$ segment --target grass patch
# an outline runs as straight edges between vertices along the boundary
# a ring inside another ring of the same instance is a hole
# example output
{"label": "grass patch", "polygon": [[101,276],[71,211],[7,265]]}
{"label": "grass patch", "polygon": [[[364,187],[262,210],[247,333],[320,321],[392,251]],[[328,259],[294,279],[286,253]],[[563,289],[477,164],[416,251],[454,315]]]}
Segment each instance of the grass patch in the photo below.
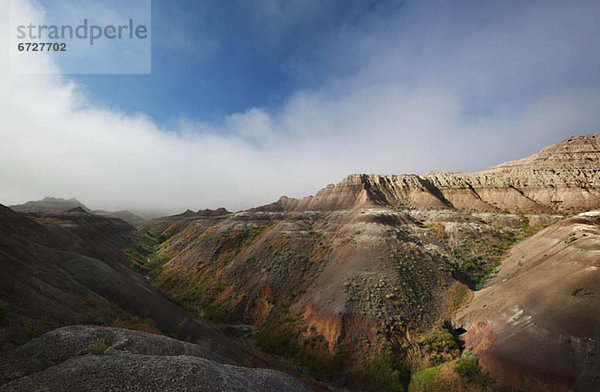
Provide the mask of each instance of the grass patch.
{"label": "grass patch", "polygon": [[509,231],[498,231],[491,229],[482,229],[476,231],[462,230],[463,238],[459,245],[450,249],[451,259],[457,274],[456,278],[474,290],[478,290],[482,288],[486,281],[496,272],[496,268],[511,246],[522,238]]}
{"label": "grass patch", "polygon": [[88,349],[88,353],[92,355],[104,355],[107,349],[108,349],[108,345],[103,342],[101,342],[89,347]]}
{"label": "grass patch", "polygon": [[447,234],[446,234],[444,225],[440,223],[436,222],[435,223],[425,224],[424,227],[428,229],[437,237],[441,240],[446,240],[447,238]]}
{"label": "grass patch", "polygon": [[523,238],[526,238],[531,236],[535,234],[540,231],[547,226],[539,225],[531,225],[529,220],[530,219],[523,215],[518,215],[521,220],[521,229]]}
{"label": "grass patch", "polygon": [[484,373],[478,365],[476,357],[466,350],[458,360],[449,361],[434,367],[424,368],[412,374],[408,390],[411,392],[436,392],[443,391],[466,392],[507,392],[512,390],[504,388],[495,384],[488,375]]}
{"label": "grass patch", "polygon": [[469,299],[471,293],[468,287],[460,282],[457,282],[452,285],[448,291],[448,300],[446,305],[451,315],[454,315]]}
{"label": "grass patch", "polygon": [[410,386],[409,390],[413,390],[415,389],[419,390],[427,388],[428,384],[429,386],[439,369],[439,365],[435,367],[431,367],[419,370],[411,375]]}

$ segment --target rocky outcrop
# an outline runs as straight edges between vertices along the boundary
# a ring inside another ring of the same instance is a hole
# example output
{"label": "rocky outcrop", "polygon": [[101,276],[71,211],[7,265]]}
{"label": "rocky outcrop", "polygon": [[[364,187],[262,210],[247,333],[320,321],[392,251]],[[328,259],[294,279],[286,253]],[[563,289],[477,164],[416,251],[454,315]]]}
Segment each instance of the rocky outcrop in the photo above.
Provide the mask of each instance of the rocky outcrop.
{"label": "rocky outcrop", "polygon": [[462,211],[475,212],[499,212],[504,211],[533,214],[546,213],[570,213],[586,211],[600,206],[600,135],[586,135],[571,138],[546,148],[538,153],[518,161],[508,162],[486,170],[474,173],[445,173],[433,172],[426,175],[377,175],[355,174],[349,176],[336,185],[329,185],[315,195],[298,200],[285,197],[276,202],[254,210],[266,211],[342,210],[373,207],[395,207],[421,210],[454,208]]}
{"label": "rocky outcrop", "polygon": [[253,369],[235,366],[228,360],[198,346],[161,336],[119,329],[88,326],[73,326],[52,331],[14,350],[0,354],[0,392],[41,391],[81,391],[85,390],[104,391],[258,391],[264,392],[275,391],[305,392],[309,390],[306,386],[291,376],[275,370]]}

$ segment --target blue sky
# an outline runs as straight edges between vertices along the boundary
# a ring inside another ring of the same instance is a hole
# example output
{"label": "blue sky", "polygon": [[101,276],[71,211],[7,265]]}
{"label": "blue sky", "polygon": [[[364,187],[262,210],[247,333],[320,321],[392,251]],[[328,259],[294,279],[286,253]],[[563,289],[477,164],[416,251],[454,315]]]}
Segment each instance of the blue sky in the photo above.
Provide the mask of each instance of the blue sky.
{"label": "blue sky", "polygon": [[[216,1],[153,0],[152,75],[11,75],[4,66],[0,73],[0,116],[4,123],[0,128],[0,203],[12,204],[47,196],[76,197],[92,207],[111,209],[138,207],[174,210],[226,207],[235,211],[270,202],[282,195],[303,197],[352,173],[398,174],[437,171],[478,171],[508,160],[521,158],[572,135],[600,132],[600,4],[597,0],[557,1],[407,0],[403,1],[267,0]],[[36,13],[36,1],[22,0],[28,11]],[[5,17],[7,0],[0,0],[0,17]],[[39,67],[60,67],[48,60]]]}
{"label": "blue sky", "polygon": [[153,34],[152,75],[78,75],[74,77],[86,90],[90,100],[129,112],[144,112],[160,123],[172,123],[181,117],[212,122],[218,121],[228,114],[245,111],[253,107],[278,108],[297,90],[318,87],[324,80],[328,60],[322,50],[326,42],[333,40],[340,30],[384,11],[401,7],[401,1],[345,1],[305,2],[305,6],[287,5],[295,2],[266,2],[261,6],[248,1],[228,1],[152,0]]}
{"label": "blue sky", "polygon": [[[181,119],[217,123],[226,116],[253,108],[280,109],[295,92],[319,87],[334,80],[341,80],[361,71],[361,60],[372,61],[377,54],[369,53],[369,48],[360,47],[369,35],[380,34],[382,40],[396,40],[410,48],[398,67],[399,75],[386,75],[395,83],[413,83],[421,78],[425,68],[437,68],[429,72],[442,78],[445,70],[430,63],[438,59],[426,53],[440,45],[444,51],[456,44],[460,52],[463,43],[479,33],[492,31],[519,18],[520,13],[538,8],[544,13],[544,2],[531,2],[526,6],[517,1],[490,2],[468,1],[447,2],[431,1],[417,5],[413,2],[392,0],[372,1],[359,0],[294,2],[279,0],[243,1],[175,1],[153,0],[153,49],[151,75],[76,75],[72,78],[79,83],[91,102],[131,113],[142,112],[168,127]],[[465,97],[463,115],[493,114],[494,108],[509,101],[536,96],[541,90],[566,86],[598,84],[600,72],[594,62],[585,64],[585,42],[571,53],[581,59],[564,59],[572,62],[572,68],[550,63],[555,59],[547,53],[556,44],[562,46],[557,52],[562,56],[564,46],[573,42],[556,42],[551,35],[544,40],[543,25],[537,36],[529,37],[540,41],[526,47],[533,52],[520,51],[519,44],[508,39],[501,44],[514,46],[512,51],[525,56],[538,56],[539,73],[525,70],[520,75],[508,67],[502,86],[495,86],[496,92],[482,91],[479,81],[495,74],[467,75],[462,87]],[[557,37],[561,36],[561,30],[574,28],[566,20],[564,24],[553,26]],[[590,45],[588,56],[595,56],[597,51],[589,37],[579,37]],[[492,60],[487,52],[481,55],[483,62]],[[380,50],[379,41],[374,43],[375,50]],[[471,60],[478,61],[475,51]],[[508,59],[516,68],[515,59]],[[450,63],[454,68],[463,64]]]}

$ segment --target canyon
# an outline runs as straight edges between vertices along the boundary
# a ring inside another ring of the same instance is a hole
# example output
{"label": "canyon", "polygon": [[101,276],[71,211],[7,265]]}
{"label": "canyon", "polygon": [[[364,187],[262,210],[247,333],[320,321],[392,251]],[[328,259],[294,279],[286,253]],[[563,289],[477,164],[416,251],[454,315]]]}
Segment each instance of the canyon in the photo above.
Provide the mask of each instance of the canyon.
{"label": "canyon", "polygon": [[[431,172],[425,175],[384,175],[354,174],[303,199],[283,197],[273,203],[239,212],[200,210],[145,221],[134,227],[115,217],[94,215],[88,210],[15,212],[3,206],[0,210],[0,297],[4,303],[0,342],[8,363],[17,360],[32,338],[59,327],[76,324],[96,324],[98,328],[131,328],[166,335],[202,346],[235,366],[272,368],[290,373],[309,385],[295,384],[300,389],[499,391],[515,389],[537,391],[594,391],[600,382],[598,311],[600,244],[600,174],[600,135],[573,136],[530,156],[474,173]],[[24,376],[10,376],[0,390],[20,390],[20,385],[34,385]],[[114,350],[111,341],[106,350],[137,367],[135,360]],[[295,383],[277,372],[272,383]],[[56,340],[60,333],[36,338]]]}

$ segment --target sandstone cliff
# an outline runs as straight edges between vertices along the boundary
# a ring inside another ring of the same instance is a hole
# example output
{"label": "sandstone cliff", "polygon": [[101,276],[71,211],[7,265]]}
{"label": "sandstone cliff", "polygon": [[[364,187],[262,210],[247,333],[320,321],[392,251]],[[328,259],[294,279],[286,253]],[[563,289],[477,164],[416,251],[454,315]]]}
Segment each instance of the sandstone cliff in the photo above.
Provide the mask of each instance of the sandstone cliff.
{"label": "sandstone cliff", "polygon": [[462,211],[475,212],[570,213],[585,211],[600,206],[600,134],[573,137],[546,148],[538,153],[517,161],[508,162],[480,172],[470,173],[430,173],[426,175],[377,175],[355,174],[349,176],[336,185],[330,185],[311,196],[299,200],[283,197],[279,201],[256,209],[263,211],[343,210],[370,207],[394,207],[414,209],[443,209],[454,208]]}

